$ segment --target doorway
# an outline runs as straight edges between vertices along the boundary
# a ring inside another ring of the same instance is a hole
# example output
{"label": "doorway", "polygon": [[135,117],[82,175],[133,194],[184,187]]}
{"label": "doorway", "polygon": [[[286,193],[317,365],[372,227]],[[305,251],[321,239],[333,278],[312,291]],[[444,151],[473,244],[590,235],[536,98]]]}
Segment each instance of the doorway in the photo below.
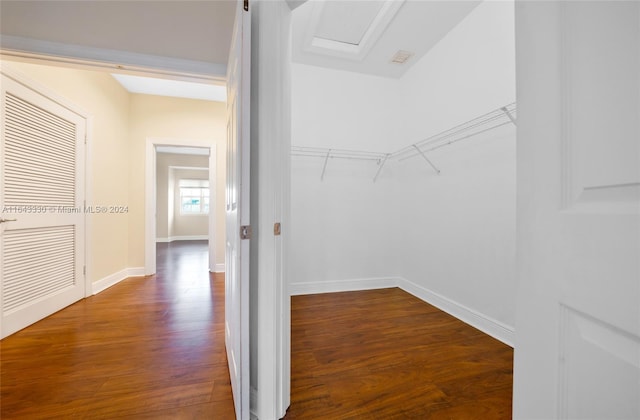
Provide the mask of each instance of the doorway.
{"label": "doorway", "polygon": [[[211,207],[207,209],[207,231],[209,262],[209,272],[219,271],[215,260],[216,215],[216,148],[213,140],[157,139],[147,138],[146,147],[145,166],[146,170],[145,177],[145,274],[150,275],[156,273],[156,242],[186,239],[204,239],[199,235],[171,235],[177,231],[172,224],[177,219],[169,213],[176,211],[180,212],[181,206],[173,206],[167,209],[166,215],[159,211],[158,198],[163,197],[169,202],[169,190],[173,196],[171,201],[175,203],[176,191],[176,174],[185,174],[184,180],[201,181],[200,186],[208,185],[207,200]],[[170,152],[179,156],[173,162],[185,162],[199,156],[206,166],[174,165],[167,165],[167,181],[173,180],[167,183],[167,191],[158,192],[158,154]],[[167,217],[166,231],[159,229],[158,222],[158,217]],[[202,210],[198,216],[185,216],[188,217],[203,217],[205,199],[204,194],[198,204],[203,206]],[[193,175],[194,173],[208,171],[207,177]]]}

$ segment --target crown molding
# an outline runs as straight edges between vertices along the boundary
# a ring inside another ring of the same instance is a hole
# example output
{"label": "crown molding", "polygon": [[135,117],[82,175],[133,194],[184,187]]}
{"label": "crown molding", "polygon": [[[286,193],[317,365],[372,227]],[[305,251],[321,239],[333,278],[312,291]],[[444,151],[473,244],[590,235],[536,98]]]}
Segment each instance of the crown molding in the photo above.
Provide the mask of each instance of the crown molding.
{"label": "crown molding", "polygon": [[84,68],[99,69],[127,74],[142,75],[151,75],[179,80],[212,83],[226,83],[226,64],[215,63],[136,53],[118,50],[103,49],[41,40],[8,35],[1,35],[0,40],[0,54],[2,58],[33,62],[45,61],[50,64]]}

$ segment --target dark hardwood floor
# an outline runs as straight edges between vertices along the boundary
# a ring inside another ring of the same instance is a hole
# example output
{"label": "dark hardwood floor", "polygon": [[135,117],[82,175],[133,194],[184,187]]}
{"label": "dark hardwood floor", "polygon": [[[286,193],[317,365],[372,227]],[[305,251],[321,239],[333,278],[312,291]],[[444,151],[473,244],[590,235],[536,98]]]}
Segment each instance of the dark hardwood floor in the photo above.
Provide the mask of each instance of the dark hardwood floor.
{"label": "dark hardwood floor", "polygon": [[325,294],[292,297],[292,386],[291,404],[285,419],[507,419],[511,418],[513,349],[401,290],[395,288],[366,291]]}
{"label": "dark hardwood floor", "polygon": [[[178,242],[158,245],[158,274],[150,277],[128,279],[92,297],[79,302],[1,341],[0,346],[0,419],[72,418],[89,419],[235,419],[224,344],[224,276],[208,274],[206,242]],[[286,419],[507,419],[511,417],[512,349],[397,288],[292,297],[292,396]]]}
{"label": "dark hardwood floor", "polygon": [[224,276],[208,274],[206,242],[176,242],[158,245],[158,271],[156,276],[127,279],[97,295],[81,301],[5,339],[0,342],[0,418],[5,419],[65,418],[198,419],[234,419],[234,412],[224,342]]}

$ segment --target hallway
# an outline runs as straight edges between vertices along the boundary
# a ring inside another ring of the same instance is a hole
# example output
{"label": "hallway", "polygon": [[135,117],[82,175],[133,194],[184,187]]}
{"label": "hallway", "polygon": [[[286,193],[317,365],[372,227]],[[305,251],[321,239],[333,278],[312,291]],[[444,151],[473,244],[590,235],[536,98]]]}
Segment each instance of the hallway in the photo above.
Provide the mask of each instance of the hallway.
{"label": "hallway", "polygon": [[208,274],[207,241],[186,241],[158,244],[157,275],[127,279],[96,295],[80,301],[0,342],[0,361],[1,419],[27,418],[197,418],[234,419],[234,411],[224,343],[224,274]]}

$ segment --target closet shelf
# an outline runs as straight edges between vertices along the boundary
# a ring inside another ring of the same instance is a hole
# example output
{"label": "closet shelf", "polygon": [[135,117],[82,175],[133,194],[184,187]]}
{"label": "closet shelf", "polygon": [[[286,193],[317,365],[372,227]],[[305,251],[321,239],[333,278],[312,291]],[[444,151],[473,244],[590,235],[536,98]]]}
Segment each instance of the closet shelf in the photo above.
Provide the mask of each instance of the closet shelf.
{"label": "closet shelf", "polygon": [[512,124],[516,125],[516,103],[514,102],[432,136],[407,146],[392,153],[371,152],[367,151],[324,148],[296,146],[291,147],[291,156],[302,156],[320,158],[324,159],[324,162],[320,179],[324,179],[329,159],[339,159],[373,161],[377,162],[378,168],[372,182],[376,181],[386,162],[390,159],[402,161],[418,156],[422,157],[429,166],[439,175],[440,171],[432,161],[427,157],[427,153],[456,143],[505,125]]}
{"label": "closet shelf", "polygon": [[421,155],[424,157],[426,153],[470,138],[508,124],[516,124],[516,103],[511,103],[459,125],[412,144],[397,151],[391,154],[391,157],[403,161]]}
{"label": "closet shelf", "polygon": [[386,153],[338,149],[322,148],[312,147],[292,146],[291,151],[291,156],[300,156],[317,157],[333,159],[367,160],[378,161],[384,159],[387,155]]}
{"label": "closet shelf", "polygon": [[329,159],[342,159],[351,160],[374,161],[380,166],[374,178],[374,183],[377,178],[381,169],[389,155],[384,153],[363,151],[339,149],[320,148],[312,147],[292,146],[291,153],[292,156],[302,156],[323,158],[324,162],[320,179],[322,181],[324,177]]}

